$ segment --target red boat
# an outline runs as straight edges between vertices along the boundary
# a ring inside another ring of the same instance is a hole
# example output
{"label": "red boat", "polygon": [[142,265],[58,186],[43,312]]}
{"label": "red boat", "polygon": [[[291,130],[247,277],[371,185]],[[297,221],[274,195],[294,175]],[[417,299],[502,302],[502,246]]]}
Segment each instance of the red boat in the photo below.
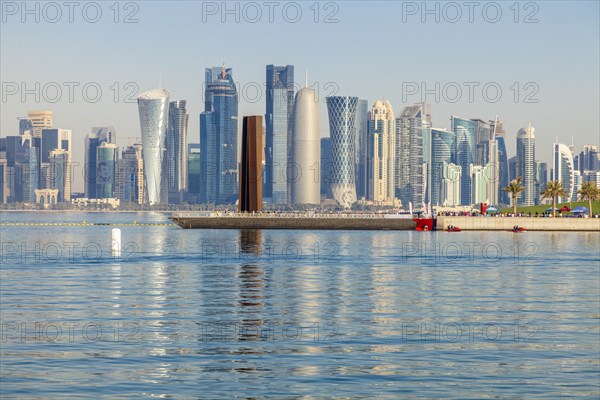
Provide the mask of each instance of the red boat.
{"label": "red boat", "polygon": [[433,230],[433,218],[412,218],[414,219],[412,220],[416,222],[416,231],[429,231]]}
{"label": "red boat", "polygon": [[450,232],[461,232],[461,228],[460,227],[450,226],[452,227],[448,227],[447,231]]}
{"label": "red boat", "polygon": [[526,228],[522,227],[517,227],[519,226],[515,227],[514,227],[512,231],[515,233],[519,233],[527,231],[526,230]]}

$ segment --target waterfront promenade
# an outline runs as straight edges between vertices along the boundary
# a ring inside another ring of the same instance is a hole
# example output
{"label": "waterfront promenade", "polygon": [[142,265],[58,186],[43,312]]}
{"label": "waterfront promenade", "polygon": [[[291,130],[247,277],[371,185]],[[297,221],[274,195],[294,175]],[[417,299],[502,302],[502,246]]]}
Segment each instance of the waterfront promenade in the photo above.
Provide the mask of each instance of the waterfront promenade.
{"label": "waterfront promenade", "polygon": [[450,225],[459,227],[463,230],[474,231],[491,231],[495,230],[502,231],[512,230],[515,225],[522,227],[529,231],[585,231],[600,232],[600,218],[569,218],[515,217],[500,217],[446,216],[437,216],[437,230],[446,230]]}

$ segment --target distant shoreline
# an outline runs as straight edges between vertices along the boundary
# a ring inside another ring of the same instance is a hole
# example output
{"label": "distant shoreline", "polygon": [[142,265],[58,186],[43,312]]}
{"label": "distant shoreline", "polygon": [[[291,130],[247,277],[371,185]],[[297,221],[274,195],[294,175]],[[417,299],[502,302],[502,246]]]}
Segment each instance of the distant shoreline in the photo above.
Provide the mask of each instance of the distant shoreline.
{"label": "distant shoreline", "polygon": [[181,212],[179,211],[161,211],[139,210],[136,211],[132,210],[0,210],[0,213],[9,212],[32,212],[55,213],[161,213],[166,214],[166,213],[170,214],[176,212]]}

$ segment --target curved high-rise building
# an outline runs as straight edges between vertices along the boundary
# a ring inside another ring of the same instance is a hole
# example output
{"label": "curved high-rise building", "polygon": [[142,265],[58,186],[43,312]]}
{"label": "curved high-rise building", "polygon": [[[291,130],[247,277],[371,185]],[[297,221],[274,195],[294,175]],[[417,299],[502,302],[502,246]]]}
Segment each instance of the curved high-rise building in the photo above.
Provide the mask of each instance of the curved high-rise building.
{"label": "curved high-rise building", "polygon": [[518,131],[517,138],[517,178],[522,177],[522,184],[524,188],[521,205],[526,206],[531,206],[535,204],[535,177],[536,173],[535,160],[535,130],[530,124],[527,128],[523,128]]}
{"label": "curved high-rise building", "polygon": [[153,205],[161,202],[161,182],[166,133],[168,119],[169,99],[169,92],[163,89],[158,89],[143,93],[138,98],[138,105],[140,120],[142,143],[142,152],[144,175],[144,181],[146,185],[146,195],[147,203]]}
{"label": "curved high-rise building", "polygon": [[320,176],[319,164],[321,160],[319,122],[319,104],[316,98],[314,90],[304,86],[296,95],[293,111],[292,133],[291,142],[292,167],[297,171],[297,175],[291,179],[291,204],[320,204]]}
{"label": "curved high-rise building", "polygon": [[558,203],[569,201],[572,199],[574,193],[575,181],[573,152],[567,145],[560,143],[553,143],[553,170],[552,180],[557,180],[561,182],[567,194],[566,198],[558,197]]}
{"label": "curved high-rise building", "polygon": [[358,101],[358,97],[340,96],[332,96],[326,98],[328,110],[330,133],[332,147],[331,149],[332,155],[331,188],[334,199],[345,208],[349,208],[357,199],[356,193],[355,170],[355,139],[356,135],[355,128],[355,117]]}

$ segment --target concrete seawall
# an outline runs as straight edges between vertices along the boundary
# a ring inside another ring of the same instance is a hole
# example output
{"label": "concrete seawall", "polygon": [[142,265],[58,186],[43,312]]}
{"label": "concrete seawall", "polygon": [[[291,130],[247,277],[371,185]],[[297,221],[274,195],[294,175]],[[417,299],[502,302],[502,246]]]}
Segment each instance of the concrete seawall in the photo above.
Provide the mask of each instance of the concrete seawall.
{"label": "concrete seawall", "polygon": [[315,218],[293,217],[278,218],[268,217],[263,218],[259,217],[199,217],[173,216],[173,221],[182,227],[188,229],[289,229],[342,230],[415,230],[416,226],[416,222],[411,219],[389,218]]}
{"label": "concrete seawall", "polygon": [[513,217],[472,217],[450,216],[439,216],[437,219],[437,230],[446,230],[449,225],[457,226],[466,231],[491,230],[510,231],[515,225],[526,228],[529,231],[591,231],[600,232],[600,218],[559,218]]}

